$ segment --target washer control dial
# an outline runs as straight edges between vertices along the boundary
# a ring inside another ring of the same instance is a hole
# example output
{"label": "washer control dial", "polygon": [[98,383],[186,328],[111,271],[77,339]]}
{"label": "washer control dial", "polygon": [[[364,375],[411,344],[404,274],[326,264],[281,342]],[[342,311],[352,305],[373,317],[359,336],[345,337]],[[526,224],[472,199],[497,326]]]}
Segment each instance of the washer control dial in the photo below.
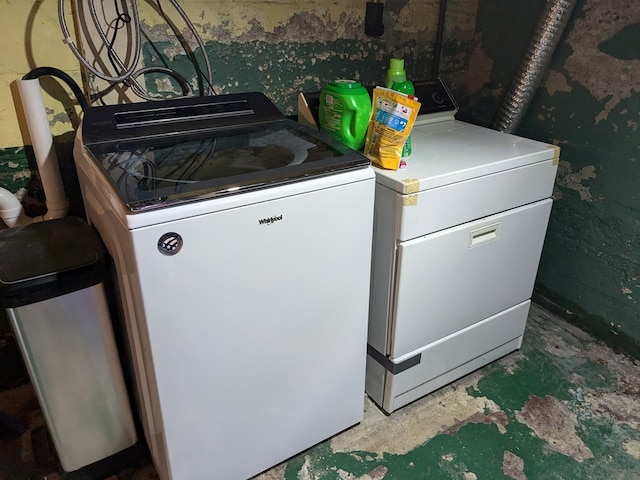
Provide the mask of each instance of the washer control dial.
{"label": "washer control dial", "polygon": [[183,240],[181,236],[177,233],[173,232],[168,232],[161,236],[157,243],[157,247],[160,253],[167,256],[171,256],[175,255],[181,251],[183,244]]}

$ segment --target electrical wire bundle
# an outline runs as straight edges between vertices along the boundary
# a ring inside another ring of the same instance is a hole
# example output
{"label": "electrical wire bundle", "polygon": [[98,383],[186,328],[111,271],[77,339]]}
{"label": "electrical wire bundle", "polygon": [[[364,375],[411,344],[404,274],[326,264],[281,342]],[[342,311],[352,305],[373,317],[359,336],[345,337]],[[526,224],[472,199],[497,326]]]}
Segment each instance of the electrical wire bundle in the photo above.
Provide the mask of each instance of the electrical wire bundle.
{"label": "electrical wire bundle", "polygon": [[[94,76],[110,84],[108,87],[92,96],[93,101],[102,100],[105,95],[121,84],[129,87],[134,94],[145,100],[160,100],[164,99],[150,94],[138,80],[140,76],[152,73],[168,75],[179,84],[183,96],[190,96],[194,94],[192,87],[186,79],[168,65],[143,67],[139,68],[143,37],[148,38],[140,25],[137,0],[113,0],[115,17],[109,24],[112,31],[110,37],[101,24],[94,0],[85,0],[95,30],[106,51],[108,60],[114,73],[109,73],[99,70],[81,53],[71,37],[65,17],[65,0],[58,0],[58,15],[65,42],[82,65]],[[193,65],[197,73],[199,95],[215,95],[212,83],[212,69],[202,40],[195,27],[176,0],[168,0],[185,23],[198,44],[204,60],[206,73],[202,71],[200,64],[182,34],[163,9],[160,0],[146,0],[165,21],[173,31]],[[133,50],[132,58],[125,62],[117,52],[115,48],[118,33],[126,25],[131,32]],[[78,11],[78,0],[72,0],[76,11]]]}

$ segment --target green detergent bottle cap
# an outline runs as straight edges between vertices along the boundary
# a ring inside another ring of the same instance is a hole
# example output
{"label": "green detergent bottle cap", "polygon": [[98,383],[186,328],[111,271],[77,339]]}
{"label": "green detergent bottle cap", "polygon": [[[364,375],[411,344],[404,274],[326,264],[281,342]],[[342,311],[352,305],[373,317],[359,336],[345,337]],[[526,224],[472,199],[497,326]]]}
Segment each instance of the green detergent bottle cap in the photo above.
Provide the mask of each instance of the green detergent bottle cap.
{"label": "green detergent bottle cap", "polygon": [[385,87],[392,88],[393,83],[396,82],[400,83],[406,81],[406,74],[404,68],[404,59],[400,58],[391,58],[389,68],[386,74],[385,83]]}
{"label": "green detergent bottle cap", "polygon": [[391,58],[390,61],[390,65],[389,70],[394,71],[404,71],[404,59],[402,58]]}
{"label": "green detergent bottle cap", "polygon": [[338,80],[331,81],[329,85],[336,88],[343,89],[355,89],[362,88],[361,82],[355,80],[347,79],[336,79]]}

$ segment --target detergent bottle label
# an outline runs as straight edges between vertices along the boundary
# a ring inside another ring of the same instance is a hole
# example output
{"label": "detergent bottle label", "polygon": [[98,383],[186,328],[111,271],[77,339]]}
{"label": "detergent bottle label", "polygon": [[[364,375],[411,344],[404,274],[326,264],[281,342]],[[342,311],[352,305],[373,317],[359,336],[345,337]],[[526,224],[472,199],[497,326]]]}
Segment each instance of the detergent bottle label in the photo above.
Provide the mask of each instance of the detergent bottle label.
{"label": "detergent bottle label", "polygon": [[340,134],[342,126],[342,121],[344,110],[344,105],[341,99],[337,98],[330,94],[326,94],[324,98],[325,105],[324,112],[324,130],[328,133],[335,136]]}

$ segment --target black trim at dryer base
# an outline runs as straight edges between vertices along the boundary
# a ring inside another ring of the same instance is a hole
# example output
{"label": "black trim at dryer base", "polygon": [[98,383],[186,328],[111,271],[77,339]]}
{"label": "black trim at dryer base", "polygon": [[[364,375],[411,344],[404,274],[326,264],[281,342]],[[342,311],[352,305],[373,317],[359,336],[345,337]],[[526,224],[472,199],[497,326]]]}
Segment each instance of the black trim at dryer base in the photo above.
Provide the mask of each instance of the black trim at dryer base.
{"label": "black trim at dryer base", "polygon": [[421,360],[421,354],[417,355],[397,364],[392,362],[389,358],[378,351],[369,344],[367,346],[367,354],[374,360],[384,367],[388,371],[393,374],[398,374],[416,365],[420,364]]}

